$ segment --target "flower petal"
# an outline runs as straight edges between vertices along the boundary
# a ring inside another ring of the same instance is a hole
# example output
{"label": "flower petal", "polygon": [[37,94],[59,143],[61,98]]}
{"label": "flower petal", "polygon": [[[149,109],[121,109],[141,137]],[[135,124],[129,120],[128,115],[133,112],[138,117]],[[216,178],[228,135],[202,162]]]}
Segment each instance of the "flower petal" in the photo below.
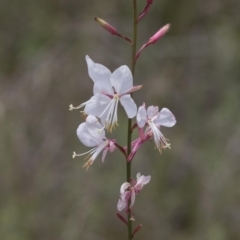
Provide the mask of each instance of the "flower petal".
{"label": "flower petal", "polygon": [[158,114],[159,110],[158,106],[149,106],[147,109],[147,114],[149,118],[152,118]]}
{"label": "flower petal", "polygon": [[94,137],[89,130],[88,125],[85,123],[81,123],[83,124],[80,124],[77,130],[77,135],[79,139],[85,146],[90,147],[96,146],[102,142],[102,139],[100,138]]}
{"label": "flower petal", "polygon": [[175,125],[176,124],[176,120],[175,117],[169,109],[165,108],[163,108],[159,113],[157,118],[154,121],[155,124],[157,125],[161,125],[167,127],[171,127]]}
{"label": "flower petal", "polygon": [[137,123],[139,128],[143,128],[145,125],[147,121],[147,112],[144,106],[140,106],[137,113],[137,118],[136,116]]}
{"label": "flower petal", "polygon": [[132,118],[136,116],[137,111],[137,107],[135,103],[131,97],[129,93],[128,95],[124,95],[120,97],[120,101],[125,110],[128,117],[128,118]]}
{"label": "flower petal", "polygon": [[96,94],[88,101],[84,109],[84,112],[87,114],[92,115],[98,117],[99,117],[111,101],[112,100],[108,97],[104,95],[100,94]]}
{"label": "flower petal", "polygon": [[133,79],[132,74],[129,68],[125,65],[120,67],[113,72],[111,76],[111,83],[117,93],[121,95],[129,91],[133,86]]}
{"label": "flower petal", "polygon": [[126,193],[126,191],[130,186],[131,188],[131,184],[127,182],[126,182],[122,184],[120,188],[120,192],[122,195],[125,191]]}
{"label": "flower petal", "polygon": [[137,173],[136,178],[137,182],[138,180],[141,176],[141,174],[139,173]]}
{"label": "flower petal", "polygon": [[131,201],[130,208],[134,205],[135,201],[135,191],[133,191],[135,190],[131,191]]}
{"label": "flower petal", "polygon": [[143,187],[145,185],[151,180],[151,176],[150,175],[148,176],[141,175],[143,176],[137,175],[137,182],[135,186],[134,187],[135,192],[138,193]]}
{"label": "flower petal", "polygon": [[102,65],[94,62],[92,60],[89,56],[86,56],[86,60],[88,68],[88,72],[90,77],[96,85],[97,88],[109,94],[112,94],[113,92],[110,81],[111,73],[109,69]]}
{"label": "flower petal", "polygon": [[101,129],[102,127],[102,126],[96,117],[92,115],[88,115],[86,119],[86,123],[89,124],[93,124],[93,125],[97,127],[95,128]]}
{"label": "flower petal", "polygon": [[148,183],[149,183],[150,179],[151,181],[151,176],[149,175],[150,176],[146,176],[142,175],[142,177],[141,175],[137,181],[137,186],[138,184],[145,185]]}
{"label": "flower petal", "polygon": [[121,211],[127,207],[127,195],[130,193],[126,192],[123,194],[121,194],[118,202],[117,207],[118,211]]}

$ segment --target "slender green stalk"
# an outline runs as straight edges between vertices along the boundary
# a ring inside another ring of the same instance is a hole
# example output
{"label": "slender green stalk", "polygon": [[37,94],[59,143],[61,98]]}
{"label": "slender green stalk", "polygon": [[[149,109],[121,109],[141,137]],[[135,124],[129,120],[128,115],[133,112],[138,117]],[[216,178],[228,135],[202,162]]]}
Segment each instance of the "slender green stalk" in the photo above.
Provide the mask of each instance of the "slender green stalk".
{"label": "slender green stalk", "polygon": [[[137,35],[137,4],[136,0],[132,0],[133,4],[133,32],[131,58],[132,59],[131,64],[131,69],[133,77],[134,77],[136,61],[135,60],[136,51]],[[127,157],[131,152],[131,148],[132,130],[131,132],[132,123],[131,119],[128,119],[128,128],[127,147],[128,145],[127,152]],[[132,221],[130,220],[131,216],[131,214],[132,213],[128,212],[128,240],[131,240],[132,238]],[[127,167],[126,165],[127,171],[127,181],[130,182],[131,180],[131,161],[127,161]],[[128,206],[130,206],[130,200],[129,199]]]}

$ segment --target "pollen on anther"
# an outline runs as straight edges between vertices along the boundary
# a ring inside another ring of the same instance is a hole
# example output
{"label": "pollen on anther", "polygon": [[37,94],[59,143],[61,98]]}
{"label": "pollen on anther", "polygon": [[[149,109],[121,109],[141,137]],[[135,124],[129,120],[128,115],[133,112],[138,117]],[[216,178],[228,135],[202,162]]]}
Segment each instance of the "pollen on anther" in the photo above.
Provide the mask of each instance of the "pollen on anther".
{"label": "pollen on anther", "polygon": [[92,164],[93,162],[90,158],[83,166],[82,168],[86,168],[87,171],[88,169]]}
{"label": "pollen on anther", "polygon": [[72,111],[74,108],[72,104],[70,104],[69,107],[69,111]]}

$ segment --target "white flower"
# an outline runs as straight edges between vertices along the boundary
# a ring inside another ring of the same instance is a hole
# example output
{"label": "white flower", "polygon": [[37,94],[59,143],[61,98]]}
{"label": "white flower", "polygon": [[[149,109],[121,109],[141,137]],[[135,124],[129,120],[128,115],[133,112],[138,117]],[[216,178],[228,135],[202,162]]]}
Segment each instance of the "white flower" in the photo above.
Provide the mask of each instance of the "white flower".
{"label": "white flower", "polygon": [[129,207],[130,209],[133,205],[135,201],[136,194],[138,194],[145,184],[146,185],[151,180],[151,176],[145,176],[138,173],[137,176],[137,182],[133,181],[133,187],[130,183],[126,182],[121,185],[120,190],[120,197],[117,206],[118,211],[122,211],[123,209],[127,209],[129,199],[131,199],[131,202]]}
{"label": "white flower", "polygon": [[96,117],[89,115],[84,123],[80,124],[77,130],[77,135],[79,139],[85,146],[90,147],[94,147],[89,151],[85,153],[81,154],[79,154],[73,153],[73,158],[77,156],[81,156],[87,154],[88,154],[87,158],[89,157],[88,161],[82,166],[87,168],[89,168],[95,160],[99,154],[103,151],[102,161],[104,161],[106,155],[108,151],[112,152],[116,149],[114,140],[110,140],[105,137],[105,131],[102,127],[102,126],[98,121]]}
{"label": "white flower", "polygon": [[161,132],[160,130],[160,126],[171,127],[175,125],[176,121],[175,117],[169,109],[165,108],[163,108],[159,113],[158,107],[156,106],[149,106],[146,111],[145,104],[142,105],[144,106],[139,107],[139,109],[137,115],[137,123],[139,128],[143,128],[146,124],[147,125],[147,129],[146,129],[145,133],[153,135],[154,141],[159,151],[161,152],[161,149],[165,148],[170,147],[170,145],[167,140]]}
{"label": "white flower", "polygon": [[130,70],[127,66],[122,66],[116,69],[112,74],[109,69],[102,65],[92,61],[89,56],[86,56],[86,59],[88,67],[88,72],[90,77],[94,83],[94,96],[84,103],[75,108],[70,104],[70,110],[83,107],[85,106],[84,113],[98,117],[105,126],[107,130],[111,131],[117,124],[117,112],[119,100],[125,110],[128,118],[132,118],[136,116],[137,111],[137,107],[135,103],[131,97],[130,93],[137,90],[143,86],[137,86],[133,87],[133,79],[132,74]]}

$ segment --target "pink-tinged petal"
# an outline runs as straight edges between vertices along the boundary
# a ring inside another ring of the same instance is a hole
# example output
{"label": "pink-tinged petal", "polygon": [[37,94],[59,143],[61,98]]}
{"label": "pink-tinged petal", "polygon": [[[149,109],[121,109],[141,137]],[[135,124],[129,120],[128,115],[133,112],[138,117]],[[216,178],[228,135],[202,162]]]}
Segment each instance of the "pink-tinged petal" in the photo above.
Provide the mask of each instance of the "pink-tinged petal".
{"label": "pink-tinged petal", "polygon": [[109,143],[109,150],[111,153],[115,151],[116,149],[116,144],[115,146],[116,141],[114,140],[110,140]]}
{"label": "pink-tinged petal", "polygon": [[127,182],[126,182],[122,184],[120,188],[120,193],[122,194],[126,192],[129,187],[131,187],[131,184]]}
{"label": "pink-tinged petal", "polygon": [[134,185],[134,189],[136,192],[137,194],[143,187],[143,186],[147,184],[151,180],[151,176],[150,175],[148,176],[141,175],[143,176],[137,175],[137,182],[135,186]]}
{"label": "pink-tinged petal", "polygon": [[118,211],[121,211],[127,207],[127,195],[130,193],[126,192],[123,194],[121,194],[118,202],[117,207]]}
{"label": "pink-tinged petal", "polygon": [[87,103],[84,110],[85,113],[91,115],[98,117],[99,117],[108,105],[110,103],[111,99],[108,97],[104,95],[100,94],[97,94],[93,96]]}
{"label": "pink-tinged petal", "polygon": [[158,106],[149,106],[147,109],[147,114],[149,118],[152,118],[158,114],[159,110]]}
{"label": "pink-tinged petal", "polygon": [[94,62],[92,60],[89,56],[86,56],[86,60],[88,68],[88,72],[90,77],[96,85],[98,89],[102,90],[100,91],[105,91],[106,93],[111,94],[113,93],[111,86],[110,77],[111,77],[111,73],[109,69],[102,65]]}
{"label": "pink-tinged petal", "polygon": [[138,184],[145,185],[148,183],[149,183],[150,179],[151,181],[151,176],[149,175],[150,176],[146,176],[142,175],[142,177],[141,175],[137,181],[137,186]]}
{"label": "pink-tinged petal", "polygon": [[128,118],[132,118],[136,116],[137,111],[137,107],[135,103],[129,94],[127,95],[123,95],[120,99],[120,101],[122,105],[125,110],[128,117]]}
{"label": "pink-tinged petal", "polygon": [[79,139],[84,145],[88,147],[92,147],[96,146],[102,142],[101,138],[97,138],[92,136],[91,132],[89,130],[89,128],[88,128],[86,123],[81,123],[83,124],[80,124],[77,130],[77,135]]}
{"label": "pink-tinged petal", "polygon": [[144,106],[140,106],[137,113],[137,118],[136,116],[137,123],[139,128],[143,128],[145,125],[147,121],[147,112]]}
{"label": "pink-tinged petal", "polygon": [[158,117],[154,120],[154,123],[157,125],[161,125],[167,127],[171,127],[175,125],[176,124],[176,120],[175,117],[169,109],[165,108],[163,108],[159,113]]}
{"label": "pink-tinged petal", "polygon": [[135,191],[131,191],[131,201],[130,208],[134,205],[135,201]]}
{"label": "pink-tinged petal", "polygon": [[132,74],[130,70],[126,65],[120,67],[113,72],[111,76],[111,83],[117,93],[121,95],[122,94],[127,93],[133,86],[133,79]]}

